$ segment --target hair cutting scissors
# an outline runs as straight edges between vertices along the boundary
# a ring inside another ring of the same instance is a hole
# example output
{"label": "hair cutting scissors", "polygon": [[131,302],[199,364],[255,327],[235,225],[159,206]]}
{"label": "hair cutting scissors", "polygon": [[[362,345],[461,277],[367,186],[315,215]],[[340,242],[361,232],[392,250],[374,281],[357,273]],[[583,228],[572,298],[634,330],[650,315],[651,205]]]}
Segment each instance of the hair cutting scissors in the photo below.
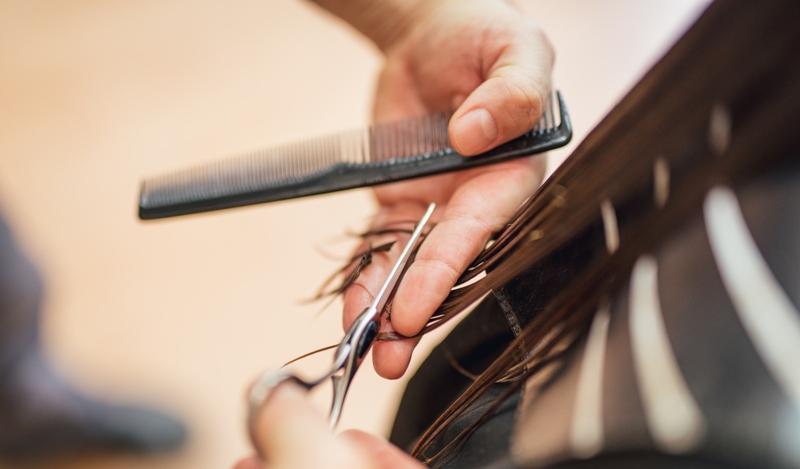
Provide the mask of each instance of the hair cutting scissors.
{"label": "hair cutting scissors", "polygon": [[308,390],[313,388],[330,378],[333,385],[333,399],[329,421],[332,429],[339,420],[347,392],[358,368],[377,337],[380,327],[380,318],[388,300],[410,257],[412,252],[435,208],[435,204],[430,204],[425,214],[417,224],[399,257],[393,266],[387,278],[375,296],[373,301],[355,320],[336,349],[331,369],[319,378],[310,381],[300,378],[288,370],[282,369],[265,371],[249,390],[248,428],[251,440],[258,451],[258,446],[255,439],[254,428],[258,412],[272,390],[285,381],[291,381]]}

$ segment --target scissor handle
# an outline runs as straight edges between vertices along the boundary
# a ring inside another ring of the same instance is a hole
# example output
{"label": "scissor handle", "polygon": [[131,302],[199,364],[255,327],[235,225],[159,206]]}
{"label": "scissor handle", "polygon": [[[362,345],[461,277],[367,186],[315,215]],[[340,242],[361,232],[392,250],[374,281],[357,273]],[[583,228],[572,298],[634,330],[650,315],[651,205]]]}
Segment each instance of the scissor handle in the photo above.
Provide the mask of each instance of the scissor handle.
{"label": "scissor handle", "polygon": [[303,380],[287,370],[281,369],[275,370],[268,370],[262,373],[260,377],[251,386],[248,393],[248,433],[254,447],[260,456],[264,456],[255,434],[256,422],[261,409],[271,393],[281,384],[285,382],[290,381],[308,390],[316,386],[319,382],[307,382]]}

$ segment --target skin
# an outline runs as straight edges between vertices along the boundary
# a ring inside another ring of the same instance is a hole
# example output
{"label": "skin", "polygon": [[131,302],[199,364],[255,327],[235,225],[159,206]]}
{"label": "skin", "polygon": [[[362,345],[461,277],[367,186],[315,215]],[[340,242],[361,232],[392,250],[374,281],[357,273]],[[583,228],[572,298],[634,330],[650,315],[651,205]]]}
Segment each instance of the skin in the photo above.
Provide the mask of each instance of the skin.
{"label": "skin", "polygon": [[273,392],[259,414],[256,426],[256,433],[261,453],[267,455],[264,459],[254,456],[239,461],[233,469],[423,469],[423,465],[382,438],[358,431],[352,430],[335,435],[329,429],[325,418],[310,406],[302,389],[293,384],[285,383]]}
{"label": "skin", "polygon": [[[318,4],[340,17],[374,41],[387,57],[374,100],[374,117],[376,122],[412,117],[440,110],[457,109],[448,130],[453,147],[463,155],[476,155],[529,131],[540,118],[554,59],[553,49],[537,25],[501,0],[315,0]],[[449,292],[462,272],[483,248],[491,235],[503,227],[541,182],[545,166],[542,158],[524,158],[486,167],[378,187],[374,192],[380,208],[373,222],[373,228],[420,219],[430,201],[437,203],[434,226],[399,286],[392,308],[391,321],[383,320],[382,328],[410,336],[419,332]],[[313,410],[300,390],[289,383],[278,388],[263,406],[258,419],[257,441],[265,460],[254,457],[239,462],[234,469],[279,468],[332,468],[407,469],[424,467],[381,438],[354,431],[333,435],[323,417]],[[403,247],[400,242],[387,253],[377,253],[358,281],[345,292],[343,322],[345,330],[371,301]],[[375,370],[383,378],[396,379],[405,374],[417,339],[375,343],[372,353]]]}
{"label": "skin", "polygon": [[[448,129],[452,144],[463,155],[476,155],[514,138],[531,129],[540,117],[543,99],[550,87],[549,80],[553,59],[552,48],[537,25],[503,1],[461,1],[441,3],[418,20],[416,24],[385,49],[386,64],[379,80],[374,106],[375,121],[394,120],[440,110],[458,108]],[[372,228],[394,221],[418,220],[430,202],[437,202],[436,226],[426,240],[400,285],[392,307],[391,322],[384,321],[383,330],[394,330],[408,337],[418,333],[448,294],[460,275],[483,248],[491,235],[507,223],[525,199],[531,196],[541,182],[544,166],[543,158],[525,158],[487,167],[379,187],[374,192],[380,207]],[[398,244],[391,252],[375,256],[372,266],[365,269],[357,283],[345,292],[343,321],[345,329],[372,300],[403,246]],[[373,349],[373,363],[378,375],[390,379],[399,378],[406,372],[417,339],[397,342],[378,342]]]}

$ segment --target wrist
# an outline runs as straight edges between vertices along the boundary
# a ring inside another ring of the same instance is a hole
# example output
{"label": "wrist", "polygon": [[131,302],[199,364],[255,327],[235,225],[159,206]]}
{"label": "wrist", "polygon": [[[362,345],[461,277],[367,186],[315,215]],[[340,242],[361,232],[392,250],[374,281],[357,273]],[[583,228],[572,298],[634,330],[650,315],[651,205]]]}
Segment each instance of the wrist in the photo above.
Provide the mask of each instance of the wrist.
{"label": "wrist", "polygon": [[375,43],[380,50],[385,53],[404,38],[409,35],[411,30],[428,15],[449,0],[312,0],[312,1],[345,21]]}

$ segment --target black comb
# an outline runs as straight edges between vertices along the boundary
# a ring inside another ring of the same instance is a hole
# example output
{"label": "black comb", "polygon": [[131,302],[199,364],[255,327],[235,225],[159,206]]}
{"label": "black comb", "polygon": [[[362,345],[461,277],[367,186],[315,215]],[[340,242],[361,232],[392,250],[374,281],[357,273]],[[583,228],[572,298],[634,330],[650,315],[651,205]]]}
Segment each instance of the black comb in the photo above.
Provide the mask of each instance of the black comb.
{"label": "black comb", "polygon": [[139,201],[139,218],[156,219],[281,200],[385,183],[470,168],[543,152],[566,145],[572,137],[572,128],[561,94],[557,93],[556,104],[551,93],[542,119],[531,131],[482,155],[463,157],[450,146],[447,129],[452,113],[439,113],[392,123],[376,125],[363,129],[286,145],[147,179],[142,183]]}

